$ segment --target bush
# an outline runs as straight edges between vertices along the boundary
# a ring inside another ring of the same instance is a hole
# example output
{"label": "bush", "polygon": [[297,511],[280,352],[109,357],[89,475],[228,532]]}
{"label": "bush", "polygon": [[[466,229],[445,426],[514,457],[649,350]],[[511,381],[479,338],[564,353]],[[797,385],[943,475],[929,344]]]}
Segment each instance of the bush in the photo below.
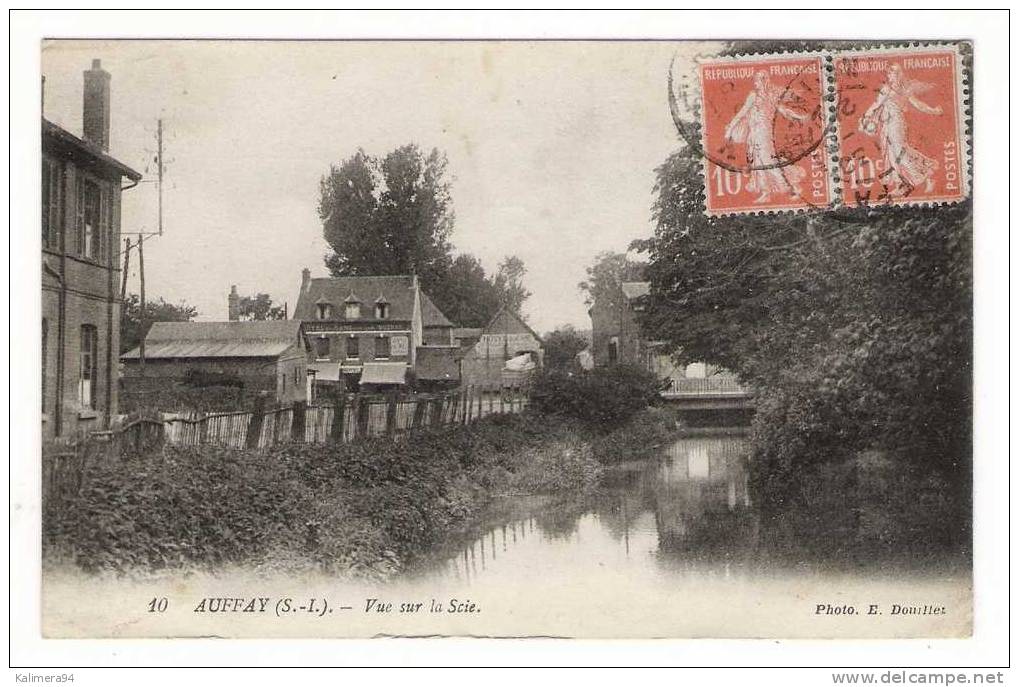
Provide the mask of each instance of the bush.
{"label": "bush", "polygon": [[120,397],[120,411],[127,414],[136,414],[156,412],[190,411],[203,412],[250,410],[254,405],[258,390],[231,386],[211,386],[199,388],[169,381],[162,387],[150,388],[140,388],[136,383],[127,383],[122,379]]}
{"label": "bush", "polygon": [[46,559],[66,558],[88,571],[215,567],[222,565],[312,567],[380,580],[400,569],[450,531],[464,526],[493,494],[579,490],[593,488],[599,473],[575,423],[515,415],[494,415],[469,426],[431,430],[349,444],[288,444],[263,453],[206,446],[198,448],[167,447],[159,453],[92,462],[79,492],[69,500],[47,499],[43,519],[43,542]]}
{"label": "bush", "polygon": [[638,412],[657,402],[663,382],[649,372],[639,367],[626,365],[615,365],[578,373],[550,370],[537,377],[531,390],[531,402],[534,409],[546,415],[558,415],[579,420],[590,427],[603,431],[609,431],[626,423]]}
{"label": "bush", "polygon": [[600,464],[612,464],[642,457],[652,450],[656,450],[668,441],[676,436],[676,417],[670,411],[659,408],[649,408],[636,414],[628,423],[593,441],[593,455]]}

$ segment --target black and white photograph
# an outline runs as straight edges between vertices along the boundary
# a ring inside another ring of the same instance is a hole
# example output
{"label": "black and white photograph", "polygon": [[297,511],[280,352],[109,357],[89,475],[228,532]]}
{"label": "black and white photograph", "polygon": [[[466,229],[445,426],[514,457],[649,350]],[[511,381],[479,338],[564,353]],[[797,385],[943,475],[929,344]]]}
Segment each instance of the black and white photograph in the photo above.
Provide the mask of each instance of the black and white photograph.
{"label": "black and white photograph", "polygon": [[348,39],[106,35],[45,37],[38,43],[39,245],[37,359],[24,374],[38,392],[38,454],[18,458],[38,466],[39,614],[44,639],[483,637],[577,639],[968,640],[975,631],[975,475],[982,460],[1007,469],[1008,453],[974,453],[975,197],[981,193],[974,104],[994,85],[974,82],[982,45],[967,34],[925,36],[922,22],[899,38],[802,38],[799,31],[747,39],[719,16],[715,36],[651,40]]}

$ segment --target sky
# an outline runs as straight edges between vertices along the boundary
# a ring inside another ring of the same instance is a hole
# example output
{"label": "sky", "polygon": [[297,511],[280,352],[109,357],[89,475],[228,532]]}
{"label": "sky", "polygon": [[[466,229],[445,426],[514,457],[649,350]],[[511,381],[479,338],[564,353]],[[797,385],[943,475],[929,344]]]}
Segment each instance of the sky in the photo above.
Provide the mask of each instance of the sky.
{"label": "sky", "polygon": [[[295,305],[303,266],[315,276],[329,276],[322,259],[328,250],[317,213],[319,179],[359,148],[379,156],[409,141],[447,154],[456,222],[452,238],[456,251],[475,254],[491,274],[505,255],[520,255],[528,270],[524,283],[533,293],[523,310],[539,333],[563,324],[591,327],[579,283],[600,251],[624,251],[632,239],[651,235],[654,170],[680,143],[670,121],[665,80],[671,59],[705,49],[704,44],[621,42],[369,42],[45,41],[42,49],[42,73],[46,77],[44,116],[74,133],[81,134],[82,73],[96,57],[112,76],[111,154],[155,180],[156,120],[162,117],[164,130],[164,235],[145,242],[146,296],[195,305],[204,320],[225,319],[229,286],[236,284],[241,294],[268,292],[275,302]],[[156,184],[144,183],[123,195],[122,233],[153,231],[157,226]],[[137,253],[132,253],[128,292],[138,292]]]}

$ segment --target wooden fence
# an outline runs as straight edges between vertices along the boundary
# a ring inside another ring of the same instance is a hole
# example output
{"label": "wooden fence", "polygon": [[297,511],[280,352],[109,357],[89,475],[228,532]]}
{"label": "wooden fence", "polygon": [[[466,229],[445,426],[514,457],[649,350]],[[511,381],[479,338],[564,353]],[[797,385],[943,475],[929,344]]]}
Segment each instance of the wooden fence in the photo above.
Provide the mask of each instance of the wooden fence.
{"label": "wooden fence", "polygon": [[330,441],[353,442],[363,438],[385,436],[413,430],[471,423],[493,413],[520,413],[528,404],[524,389],[492,389],[469,387],[437,394],[385,395],[350,394],[337,397],[332,404],[309,405],[298,403],[288,407],[268,408],[268,397],[258,397],[252,411],[201,414],[164,413],[162,419],[146,418],[133,420],[109,430],[45,445],[43,450],[42,473],[43,506],[52,499],[60,501],[79,492],[87,466],[101,460],[115,460],[156,450],[165,445],[188,446],[208,445],[261,450],[289,442],[324,443]]}

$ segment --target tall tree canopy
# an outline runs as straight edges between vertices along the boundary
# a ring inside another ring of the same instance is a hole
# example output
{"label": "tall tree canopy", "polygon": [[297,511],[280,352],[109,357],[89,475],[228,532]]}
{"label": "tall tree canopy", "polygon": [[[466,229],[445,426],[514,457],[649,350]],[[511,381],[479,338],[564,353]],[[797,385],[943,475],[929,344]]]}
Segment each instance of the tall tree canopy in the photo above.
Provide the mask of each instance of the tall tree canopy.
{"label": "tall tree canopy", "polygon": [[455,255],[450,241],[455,222],[445,155],[434,149],[426,155],[416,145],[407,144],[382,157],[371,156],[361,150],[332,169],[321,181],[319,211],[325,237],[332,250],[324,260],[333,276],[381,275],[417,273],[423,289],[446,316],[462,326],[479,327],[487,323],[504,302],[518,311],[531,293],[522,284],[526,270],[522,259],[507,255],[494,276],[488,276],[480,262],[470,254]]}
{"label": "tall tree canopy", "polygon": [[452,262],[449,239],[454,223],[449,184],[445,177],[447,165],[446,157],[434,149],[425,156],[416,145],[407,144],[382,157],[371,157],[361,150],[338,166],[333,166],[328,176],[321,180],[319,210],[325,237],[333,252],[326,257],[326,265],[334,276],[380,275],[417,273],[424,288],[429,291],[440,281]]}
{"label": "tall tree canopy", "polygon": [[153,322],[177,322],[190,321],[198,315],[197,308],[182,302],[176,304],[167,302],[161,298],[153,300],[147,299],[145,310],[145,332],[141,331],[141,307],[139,294],[129,294],[125,299],[121,307],[120,318],[120,352],[124,353],[137,347]]}
{"label": "tall tree canopy", "polygon": [[615,305],[615,301],[620,297],[620,283],[645,280],[645,275],[647,263],[629,258],[626,253],[621,253],[608,251],[600,253],[596,256],[594,264],[586,268],[587,278],[578,284],[578,288],[584,293],[586,304],[591,305],[596,301],[605,302]]}
{"label": "tall tree canopy", "polygon": [[522,259],[516,256],[507,256],[499,265],[494,281],[495,288],[501,293],[502,301],[513,311],[521,313],[524,302],[533,294],[523,286],[523,278],[527,271]]}
{"label": "tall tree canopy", "polygon": [[286,316],[284,308],[280,306],[274,305],[270,295],[266,293],[258,293],[253,296],[240,296],[238,303],[238,313],[241,320],[283,320]]}
{"label": "tall tree canopy", "polygon": [[732,369],[758,391],[755,444],[772,479],[780,482],[800,465],[834,453],[877,447],[910,447],[910,454],[957,468],[967,463],[970,421],[972,275],[971,203],[933,208],[890,206],[820,213],[708,218],[704,214],[697,152],[687,148],[670,156],[657,171],[654,236],[632,246],[648,255],[651,295],[640,318],[648,336],[668,342],[681,362],[704,361]]}

